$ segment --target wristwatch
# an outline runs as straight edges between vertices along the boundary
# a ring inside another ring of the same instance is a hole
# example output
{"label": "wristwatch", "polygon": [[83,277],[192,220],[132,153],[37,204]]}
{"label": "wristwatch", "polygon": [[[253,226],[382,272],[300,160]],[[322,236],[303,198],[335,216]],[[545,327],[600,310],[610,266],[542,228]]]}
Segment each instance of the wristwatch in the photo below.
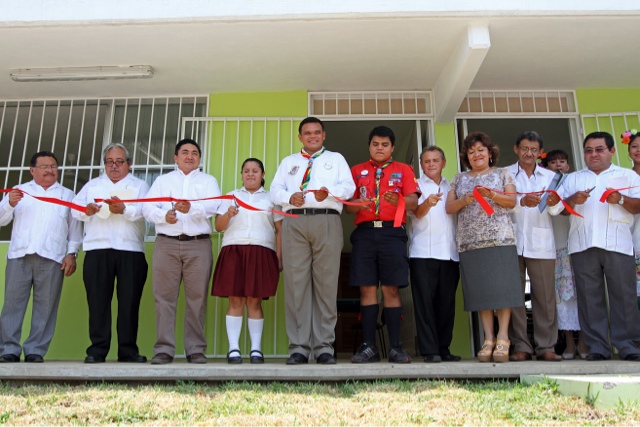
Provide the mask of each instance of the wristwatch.
{"label": "wristwatch", "polygon": [[618,202],[619,205],[623,205],[624,201],[624,197],[622,194],[621,197],[619,201]]}

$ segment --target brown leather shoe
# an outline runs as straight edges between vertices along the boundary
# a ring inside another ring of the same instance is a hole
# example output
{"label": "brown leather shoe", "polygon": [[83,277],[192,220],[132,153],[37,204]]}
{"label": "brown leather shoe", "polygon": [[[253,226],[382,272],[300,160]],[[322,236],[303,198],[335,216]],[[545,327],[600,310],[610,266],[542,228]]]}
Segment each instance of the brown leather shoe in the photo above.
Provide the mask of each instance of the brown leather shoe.
{"label": "brown leather shoe", "polygon": [[512,354],[509,358],[510,361],[519,362],[524,361],[528,361],[532,360],[532,355],[528,353],[519,351]]}
{"label": "brown leather shoe", "polygon": [[151,359],[150,363],[156,365],[169,364],[173,362],[173,357],[165,353],[158,353]]}
{"label": "brown leather shoe", "polygon": [[207,363],[207,359],[204,354],[200,353],[193,353],[195,354],[188,355],[187,358],[188,363],[201,364],[205,364]]}
{"label": "brown leather shoe", "polygon": [[550,352],[545,352],[540,355],[538,355],[536,359],[540,361],[545,361],[558,362],[562,361],[562,357],[561,356],[549,351]]}

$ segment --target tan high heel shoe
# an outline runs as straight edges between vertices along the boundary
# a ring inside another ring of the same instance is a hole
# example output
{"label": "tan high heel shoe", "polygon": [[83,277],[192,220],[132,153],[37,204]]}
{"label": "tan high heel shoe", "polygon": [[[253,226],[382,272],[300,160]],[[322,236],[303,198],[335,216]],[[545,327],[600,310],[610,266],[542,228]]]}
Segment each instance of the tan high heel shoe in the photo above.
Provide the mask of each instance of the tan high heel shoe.
{"label": "tan high heel shoe", "polygon": [[497,344],[493,353],[493,361],[497,363],[504,363],[509,361],[509,353],[510,341],[501,340],[497,340]]}
{"label": "tan high heel shoe", "polygon": [[479,361],[484,363],[489,362],[491,362],[493,351],[496,345],[496,342],[494,341],[485,340],[481,349],[477,354],[477,357]]}

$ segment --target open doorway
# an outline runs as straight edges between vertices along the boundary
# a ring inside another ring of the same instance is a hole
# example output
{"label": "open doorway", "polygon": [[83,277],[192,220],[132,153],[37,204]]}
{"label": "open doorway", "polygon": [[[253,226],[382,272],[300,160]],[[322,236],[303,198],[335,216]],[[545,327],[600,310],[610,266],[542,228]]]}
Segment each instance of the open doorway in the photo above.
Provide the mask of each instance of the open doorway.
{"label": "open doorway", "polygon": [[463,139],[469,132],[481,131],[487,133],[499,147],[500,151],[499,167],[506,167],[516,162],[517,158],[513,149],[517,136],[524,131],[536,131],[541,135],[544,143],[544,150],[548,152],[555,149],[560,149],[568,153],[572,172],[580,168],[582,164],[576,165],[576,157],[574,151],[573,135],[576,135],[576,120],[565,118],[475,118],[473,119],[459,119],[457,123],[459,148]]}
{"label": "open doorway", "polygon": [[[502,118],[476,118],[458,119],[456,123],[458,147],[459,151],[465,136],[469,133],[479,131],[487,133],[500,149],[500,156],[497,167],[506,167],[517,162],[517,157],[513,149],[517,136],[524,131],[537,131],[543,139],[545,153],[558,148],[564,151],[569,155],[569,162],[572,172],[583,167],[581,155],[576,155],[575,147],[580,147],[577,135],[577,118],[506,118]],[[471,321],[473,348],[473,353],[479,351],[484,339],[482,327],[477,313],[471,313]],[[525,306],[527,314],[527,326],[529,338],[533,344],[533,323],[531,309],[529,278],[527,276],[525,288]],[[463,165],[459,163],[459,170],[463,169]]]}
{"label": "open doorway", "polygon": [[[329,150],[341,153],[351,167],[369,160],[368,135],[375,126],[387,126],[393,130],[396,137],[393,159],[410,164],[419,172],[419,154],[422,148],[428,144],[429,124],[426,120],[364,120],[362,121],[325,121],[326,138],[325,145]],[[359,345],[363,335],[358,328],[359,304],[359,289],[349,287],[349,263],[351,248],[350,235],[355,228],[353,215],[345,213],[341,216],[344,232],[344,247],[342,253],[338,293],[339,307],[339,315],[336,327],[336,349],[338,353],[351,355],[354,350],[355,345]],[[410,288],[400,290],[403,307],[404,321],[402,326],[401,337],[403,348],[410,354],[415,353],[415,327]],[[386,327],[382,333],[386,333]]]}

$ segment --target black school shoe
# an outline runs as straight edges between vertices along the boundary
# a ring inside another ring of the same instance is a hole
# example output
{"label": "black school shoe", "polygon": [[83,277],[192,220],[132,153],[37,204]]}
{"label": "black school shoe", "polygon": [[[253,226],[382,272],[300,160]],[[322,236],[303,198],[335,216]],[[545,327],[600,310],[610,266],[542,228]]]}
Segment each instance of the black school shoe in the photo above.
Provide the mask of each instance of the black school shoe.
{"label": "black school shoe", "polygon": [[227,362],[230,364],[242,364],[243,362],[240,351],[237,349],[233,349],[228,352],[227,357]]}
{"label": "black school shoe", "polygon": [[370,345],[364,342],[360,347],[357,353],[351,357],[351,363],[361,364],[364,363],[373,363],[380,362],[380,354],[378,348],[374,345]]}
{"label": "black school shoe", "polygon": [[263,364],[265,360],[262,352],[257,350],[252,350],[250,353],[250,363],[253,364]]}

